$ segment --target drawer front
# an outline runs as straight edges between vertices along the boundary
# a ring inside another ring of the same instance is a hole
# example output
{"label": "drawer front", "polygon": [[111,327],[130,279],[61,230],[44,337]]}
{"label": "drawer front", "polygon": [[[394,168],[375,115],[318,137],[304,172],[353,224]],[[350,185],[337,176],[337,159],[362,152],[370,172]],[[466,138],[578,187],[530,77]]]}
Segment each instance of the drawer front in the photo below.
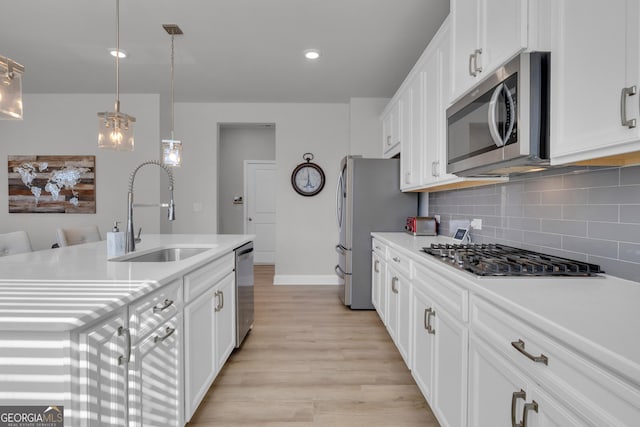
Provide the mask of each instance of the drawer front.
{"label": "drawer front", "polygon": [[417,263],[414,266],[414,287],[434,299],[441,306],[459,321],[468,322],[469,293],[468,290],[456,284],[442,275]]}
{"label": "drawer front", "polygon": [[539,330],[474,294],[471,299],[470,316],[470,328],[473,334],[491,345],[510,360],[524,372],[536,380],[545,390],[556,398],[566,402],[568,407],[583,415],[596,426],[608,425],[627,426],[635,425],[640,416],[640,389],[622,381],[591,360],[575,352],[570,348],[554,340]]}
{"label": "drawer front", "polygon": [[131,305],[129,325],[134,343],[147,335],[169,319],[181,312],[183,304],[182,291],[182,279],[177,279],[170,284],[156,291],[150,295]]}
{"label": "drawer front", "polygon": [[378,254],[382,259],[386,259],[387,255],[387,246],[382,243],[378,240],[374,238],[372,240],[372,251]]}
{"label": "drawer front", "polygon": [[388,264],[390,265],[399,272],[404,275],[408,278],[411,278],[411,268],[413,261],[409,257],[394,249],[395,248],[387,247],[388,260]]}
{"label": "drawer front", "polygon": [[185,302],[191,301],[199,295],[206,291],[210,287],[214,286],[217,282],[225,276],[235,268],[234,254],[230,253],[194,271],[189,273],[184,276],[185,295]]}

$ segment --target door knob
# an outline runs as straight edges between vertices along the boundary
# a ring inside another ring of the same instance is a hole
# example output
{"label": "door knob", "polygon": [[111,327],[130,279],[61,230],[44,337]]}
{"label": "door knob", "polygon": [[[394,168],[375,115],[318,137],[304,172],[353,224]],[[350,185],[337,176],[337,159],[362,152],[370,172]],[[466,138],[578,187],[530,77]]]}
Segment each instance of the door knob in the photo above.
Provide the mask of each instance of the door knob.
{"label": "door knob", "polygon": [[252,219],[251,216],[250,218],[249,216],[248,221],[250,221],[251,223]]}

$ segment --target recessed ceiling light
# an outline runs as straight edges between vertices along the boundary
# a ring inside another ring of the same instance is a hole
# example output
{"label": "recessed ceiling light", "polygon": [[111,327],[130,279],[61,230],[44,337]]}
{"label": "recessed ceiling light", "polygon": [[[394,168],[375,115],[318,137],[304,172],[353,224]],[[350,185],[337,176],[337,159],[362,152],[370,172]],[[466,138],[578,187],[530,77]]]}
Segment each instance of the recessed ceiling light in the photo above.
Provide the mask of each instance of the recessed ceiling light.
{"label": "recessed ceiling light", "polygon": [[[128,55],[126,51],[122,49],[120,49],[119,52],[119,58],[126,58]],[[117,54],[118,56],[118,49],[114,48],[110,48],[112,49],[109,49],[109,53],[114,57],[116,57]]]}
{"label": "recessed ceiling light", "polygon": [[315,60],[313,59],[318,59],[320,56],[320,52],[316,49],[309,49],[304,51],[304,56],[308,59]]}

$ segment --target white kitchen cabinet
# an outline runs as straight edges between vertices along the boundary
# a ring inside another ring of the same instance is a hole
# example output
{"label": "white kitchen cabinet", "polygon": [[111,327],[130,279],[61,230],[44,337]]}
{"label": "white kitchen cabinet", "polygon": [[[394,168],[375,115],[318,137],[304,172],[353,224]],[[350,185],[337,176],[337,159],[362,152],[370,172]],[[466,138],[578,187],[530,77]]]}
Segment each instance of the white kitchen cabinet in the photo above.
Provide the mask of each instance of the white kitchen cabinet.
{"label": "white kitchen cabinet", "polygon": [[[553,419],[564,420],[557,425],[624,426],[636,425],[640,410],[640,391],[609,372],[595,361],[550,338],[544,332],[544,328],[535,328],[511,314],[504,311],[489,301],[474,296],[470,305],[470,325],[476,348],[490,347],[504,358],[507,364],[520,378],[521,387],[527,392],[527,401],[535,400],[539,405],[539,414],[530,413],[531,418],[537,420],[535,425],[553,425]],[[475,394],[484,393],[489,384],[497,383],[498,379],[482,371],[484,366],[480,361],[470,363],[470,382],[477,383],[470,386],[470,399],[482,399]],[[470,411],[470,419],[479,416]],[[541,400],[546,400],[546,407],[542,407]],[[474,411],[480,410],[476,404]],[[534,384],[536,389],[529,390]],[[541,396],[536,400],[535,395]]]}
{"label": "white kitchen cabinet", "polygon": [[216,376],[217,372],[217,367],[215,345],[215,309],[218,305],[216,290],[211,288],[192,302],[186,305],[184,312],[185,337],[185,422],[190,420]]}
{"label": "white kitchen cabinet", "polygon": [[[551,67],[551,164],[560,164],[583,161],[610,156],[618,156],[640,150],[640,63],[639,32],[640,6],[637,0],[557,0],[552,3],[550,22],[552,46]],[[593,164],[610,164],[607,160]],[[620,165],[625,163],[622,156]]]}
{"label": "white kitchen cabinet", "polygon": [[372,303],[378,314],[383,322],[385,321],[383,301],[386,301],[386,298],[381,298],[381,294],[383,290],[385,275],[383,261],[377,252],[373,251],[372,254]]}
{"label": "white kitchen cabinet", "polygon": [[222,366],[235,346],[235,275],[233,271],[233,256],[221,258],[185,276],[185,299],[184,318],[185,332],[184,336],[185,408],[185,421],[189,421],[198,407]]}
{"label": "white kitchen cabinet", "polygon": [[451,0],[452,36],[451,79],[450,83],[451,91],[449,101],[454,101],[484,77],[489,74],[513,56],[527,48],[528,43],[528,0]]}
{"label": "white kitchen cabinet", "polygon": [[219,283],[215,288],[215,294],[217,297],[217,304],[214,309],[215,315],[214,323],[215,325],[215,340],[216,366],[216,371],[219,372],[235,347],[236,342],[235,289],[235,274],[230,274]]}
{"label": "white kitchen cabinet", "polygon": [[382,150],[383,158],[391,158],[400,153],[400,146],[401,136],[400,131],[401,109],[400,105],[396,100],[387,107],[383,113],[383,133]]}
{"label": "white kitchen cabinet", "polygon": [[132,387],[129,393],[130,401],[129,417],[131,426],[148,427],[182,427],[183,392],[182,371],[182,313],[173,316],[132,348],[132,360],[129,366],[129,384],[138,384],[138,387]]}
{"label": "white kitchen cabinet", "polygon": [[399,102],[401,106],[402,114],[401,119],[401,176],[400,189],[405,190],[410,189],[420,184],[422,173],[422,152],[424,144],[422,131],[424,119],[422,104],[424,98],[423,91],[424,76],[422,72],[418,72],[408,84],[401,96]]}
{"label": "white kitchen cabinet", "polygon": [[563,405],[543,391],[530,379],[496,352],[480,340],[472,336],[469,343],[469,427],[513,427],[512,419],[519,425],[523,425],[525,415],[527,419],[526,426],[550,426],[575,427],[588,425],[585,420],[581,419]]}
{"label": "white kitchen cabinet", "polygon": [[117,311],[115,315],[84,331],[79,334],[80,350],[80,378],[84,379],[80,383],[80,394],[92,397],[81,404],[80,412],[87,415],[82,416],[82,426],[128,426],[128,396],[127,373],[128,361],[131,355],[131,339],[127,325],[127,308]]}
{"label": "white kitchen cabinet", "polygon": [[393,266],[389,264],[387,266],[387,293],[388,297],[387,326],[388,331],[400,353],[408,367],[411,367],[410,358],[410,344],[411,322],[410,312],[411,304],[411,283],[407,277],[402,274]]}
{"label": "white kitchen cabinet", "polygon": [[[456,319],[425,293],[430,289],[417,283],[414,286],[413,308],[413,375],[442,427],[466,426],[467,402],[467,359],[468,329],[465,324]],[[422,279],[416,276],[416,282]]]}

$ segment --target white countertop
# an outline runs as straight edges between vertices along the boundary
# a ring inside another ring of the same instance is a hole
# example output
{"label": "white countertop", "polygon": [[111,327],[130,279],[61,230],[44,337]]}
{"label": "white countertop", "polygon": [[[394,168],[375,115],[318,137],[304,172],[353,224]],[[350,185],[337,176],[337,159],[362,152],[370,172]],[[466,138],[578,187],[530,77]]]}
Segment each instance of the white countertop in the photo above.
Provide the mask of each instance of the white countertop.
{"label": "white countertop", "polygon": [[371,233],[390,246],[405,250],[415,261],[456,278],[456,282],[513,314],[540,330],[586,355],[622,370],[621,374],[631,377],[640,384],[640,303],[640,283],[604,274],[594,277],[479,277],[446,264],[432,256],[421,252],[421,248],[435,242],[448,242],[449,238],[441,236],[434,237],[412,236],[406,233]]}
{"label": "white countertop", "polygon": [[194,269],[254,239],[254,235],[186,235],[164,234],[160,235],[142,235],[142,242],[136,245],[136,252],[143,252],[158,247],[180,245],[206,247],[210,249],[181,261],[169,262],[124,262],[108,261],[106,253],[106,241],[0,257],[0,331],[66,331],[84,326],[120,307],[178,278],[187,271]]}

